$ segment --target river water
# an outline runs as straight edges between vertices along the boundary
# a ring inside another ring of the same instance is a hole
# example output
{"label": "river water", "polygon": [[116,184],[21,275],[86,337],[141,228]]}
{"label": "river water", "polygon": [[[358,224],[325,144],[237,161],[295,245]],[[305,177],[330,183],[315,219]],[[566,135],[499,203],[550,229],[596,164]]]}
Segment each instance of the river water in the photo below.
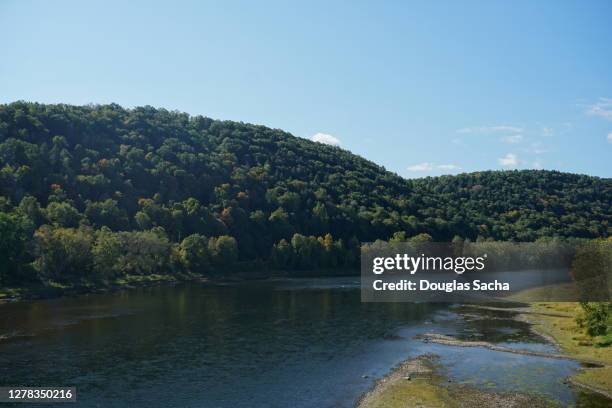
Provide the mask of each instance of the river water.
{"label": "river water", "polygon": [[447,305],[361,303],[358,278],[266,281],[224,285],[199,283],[128,290],[106,294],[13,303],[0,305],[0,386],[73,386],[77,388],[77,403],[70,406],[90,407],[352,407],[360,396],[395,365],[408,357],[431,352],[439,355],[446,374],[455,380],[486,388],[535,392],[555,399],[564,405],[571,404],[587,407],[607,406],[607,402],[596,396],[568,388],[562,381],[579,367],[575,362],[495,352],[478,348],[460,348],[423,343],[412,338],[418,333],[435,332],[498,342],[508,346],[546,351],[552,348],[536,336],[531,335],[526,324],[477,310],[460,311]]}

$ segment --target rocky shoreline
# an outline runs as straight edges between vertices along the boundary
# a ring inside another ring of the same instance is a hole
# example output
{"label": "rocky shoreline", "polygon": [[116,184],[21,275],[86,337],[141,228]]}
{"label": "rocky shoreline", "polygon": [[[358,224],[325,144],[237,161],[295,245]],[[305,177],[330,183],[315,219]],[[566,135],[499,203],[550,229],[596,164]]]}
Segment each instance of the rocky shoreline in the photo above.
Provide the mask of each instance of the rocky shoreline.
{"label": "rocky shoreline", "polygon": [[478,408],[489,406],[493,407],[508,408],[528,407],[535,408],[556,406],[553,401],[537,396],[524,393],[508,392],[494,392],[484,391],[472,386],[453,383],[441,374],[437,362],[437,356],[433,354],[426,354],[403,362],[375,384],[373,388],[361,397],[356,406],[358,408],[435,407],[455,407]]}
{"label": "rocky shoreline", "polygon": [[[558,406],[557,401],[552,401],[538,395],[516,392],[484,391],[473,386],[454,383],[442,374],[442,369],[435,354],[424,354],[407,360],[395,367],[389,374],[377,381],[373,388],[362,396],[356,406],[358,408],[428,407],[481,407],[485,406],[508,407],[541,407]],[[578,356],[572,356],[558,352],[548,352],[508,347],[481,340],[464,340],[452,336],[436,333],[423,333],[414,337],[425,343],[432,343],[454,347],[478,347],[502,353],[511,353],[529,356],[578,361],[591,369],[607,367],[604,362]],[[509,308],[498,308],[486,306],[469,306],[484,310],[513,313],[510,319],[530,324],[529,329],[533,332],[558,348],[562,349],[552,336],[536,330],[527,315],[534,315],[558,317],[568,317],[560,314],[535,311],[525,307]],[[585,384],[571,377],[563,380],[565,384],[581,388],[600,395],[612,401],[612,395],[609,391],[589,384]]]}
{"label": "rocky shoreline", "polygon": [[578,361],[584,363],[590,364],[596,367],[603,367],[603,365],[596,361],[583,359],[562,354],[542,352],[522,349],[517,349],[496,345],[492,343],[483,341],[463,341],[450,336],[434,333],[426,333],[417,337],[424,342],[429,342],[458,347],[483,347],[495,351],[540,357],[559,359],[564,359]]}

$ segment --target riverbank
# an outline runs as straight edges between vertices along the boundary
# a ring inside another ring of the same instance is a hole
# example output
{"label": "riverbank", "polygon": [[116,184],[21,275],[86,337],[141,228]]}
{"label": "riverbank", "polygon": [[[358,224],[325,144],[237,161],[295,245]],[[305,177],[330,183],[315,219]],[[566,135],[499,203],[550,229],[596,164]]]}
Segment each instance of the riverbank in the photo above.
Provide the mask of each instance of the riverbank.
{"label": "riverbank", "polygon": [[[545,348],[514,346],[506,340],[486,341],[460,335],[448,335],[434,332],[418,334],[415,338],[426,344],[447,346],[453,348],[471,348],[486,349],[501,355],[521,355],[526,357],[575,361],[580,362],[580,368],[573,376],[559,378],[565,386],[599,395],[600,402],[612,400],[612,351],[610,347],[597,347],[596,341],[586,336],[576,323],[575,316],[580,312],[578,303],[535,303],[514,307],[462,306],[456,308],[462,317],[478,321],[482,318],[472,312],[476,309],[488,314],[489,325],[496,321],[513,321],[517,324],[527,324],[526,330],[533,332],[555,347]],[[376,383],[372,389],[361,398],[357,408],[404,407],[515,406],[558,406],[558,401],[548,400],[536,394],[519,392],[511,392],[487,390],[464,384],[456,384],[442,374],[448,372],[448,367],[440,363],[437,355],[427,354],[406,361]]]}
{"label": "riverbank", "polygon": [[286,271],[277,271],[263,270],[256,272],[239,272],[223,275],[219,274],[210,276],[188,273],[136,275],[127,275],[112,281],[98,284],[64,285],[57,283],[51,283],[46,285],[40,284],[18,287],[0,287],[0,304],[8,302],[23,300],[48,299],[66,296],[74,296],[83,294],[106,293],[121,290],[148,287],[167,284],[172,285],[181,283],[196,282],[229,283],[234,283],[272,279],[295,278],[326,278],[358,276],[357,272],[351,269],[318,269],[316,270]]}
{"label": "riverbank", "polygon": [[[530,323],[521,323],[529,333],[529,327],[551,342],[556,343],[560,349],[556,352],[550,352],[511,349],[495,343],[505,340],[493,339],[489,342],[449,336],[421,331],[420,340],[450,347],[468,347],[488,349],[496,353],[513,354],[522,354],[527,356],[577,360],[583,363],[583,368],[569,379],[570,383],[611,398],[610,347],[596,347],[588,337],[582,334],[575,322],[574,317],[579,310],[578,304],[562,303],[557,304],[545,303],[537,303],[530,306],[524,305],[511,308],[500,308],[480,306],[469,306],[481,310],[475,315],[471,310],[461,310],[460,314],[473,322],[480,321],[479,329],[495,326],[494,322],[505,321],[510,315],[513,320]],[[516,406],[519,402],[534,406],[550,406],[549,401],[542,402],[541,397],[514,392],[510,393],[480,389],[474,386],[450,382],[444,366],[431,354],[416,361],[410,360],[377,383],[375,393],[371,391],[367,400],[363,396],[360,407],[404,406],[397,402],[398,405],[391,405],[393,401],[412,401],[409,406],[457,406],[457,401],[467,400],[462,406],[470,406],[469,401],[480,401],[480,405]],[[187,276],[177,279],[176,275],[151,276],[146,277],[138,276],[121,281],[103,291],[150,286],[163,286],[198,280],[207,281],[200,276]],[[212,282],[218,283],[250,280],[245,277],[234,276],[223,279],[216,279]],[[410,382],[406,384],[393,376],[399,375],[404,381],[408,375],[411,380],[417,378],[421,373],[425,380],[418,383]],[[68,291],[62,295],[85,293],[83,291],[72,293]],[[488,315],[493,312],[503,314],[503,316]],[[99,288],[92,288],[91,292],[100,292]],[[426,348],[419,353],[430,353]],[[250,274],[251,280],[256,275]],[[558,378],[565,378],[569,373]],[[455,375],[451,378],[462,378]],[[488,320],[479,320],[484,317]]]}
{"label": "riverbank", "polygon": [[578,360],[591,361],[602,366],[598,367],[588,364],[577,374],[568,379],[574,384],[604,395],[612,399],[612,347],[598,345],[597,340],[586,335],[576,322],[575,317],[581,312],[579,304],[574,302],[554,303],[550,302],[532,303],[525,313],[521,314],[521,318],[530,323],[534,331],[556,344],[563,353]]}
{"label": "riverbank", "polygon": [[0,304],[10,302],[24,300],[47,299],[86,294],[102,293],[106,293],[124,289],[132,289],[167,284],[175,284],[184,282],[205,281],[208,280],[200,275],[187,275],[189,274],[177,275],[150,274],[152,275],[134,275],[122,277],[123,278],[101,285],[69,285],[54,284],[44,285],[40,284],[31,286],[4,288],[0,288]]}
{"label": "riverbank", "polygon": [[480,408],[485,406],[506,407],[552,407],[557,406],[554,402],[539,396],[513,392],[492,392],[484,391],[472,386],[452,383],[450,379],[441,374],[436,355],[429,354],[419,356],[404,362],[398,366],[389,374],[377,382],[373,388],[361,398],[356,408],[389,408],[412,407],[468,407]]}
{"label": "riverbank", "polygon": [[496,345],[492,343],[484,341],[462,341],[450,336],[434,333],[427,333],[419,336],[424,342],[430,342],[445,345],[459,347],[479,347],[488,349],[493,351],[531,356],[559,359],[572,360],[577,361],[589,366],[598,367],[603,366],[603,364],[596,360],[556,353],[550,353],[524,349],[520,349]]}

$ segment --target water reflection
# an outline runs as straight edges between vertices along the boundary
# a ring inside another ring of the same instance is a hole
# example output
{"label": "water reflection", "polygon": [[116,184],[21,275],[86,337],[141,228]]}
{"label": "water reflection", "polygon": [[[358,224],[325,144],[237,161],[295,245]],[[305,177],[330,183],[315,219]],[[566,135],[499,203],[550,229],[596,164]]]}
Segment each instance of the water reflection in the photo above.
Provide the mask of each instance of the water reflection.
{"label": "water reflection", "polygon": [[[99,295],[1,305],[0,313],[0,385],[68,385],[77,387],[79,407],[294,407],[352,407],[357,398],[393,366],[411,355],[432,352],[440,354],[449,375],[483,387],[493,384],[501,389],[531,389],[558,397],[564,402],[586,407],[608,402],[592,394],[572,391],[562,384],[562,380],[577,368],[577,363],[498,353],[477,348],[466,349],[427,344],[412,339],[415,334],[432,331],[455,335],[466,340],[476,339],[547,351],[551,347],[531,333],[527,324],[512,320],[512,311],[490,311],[466,307],[453,308],[443,304],[361,303],[358,280],[339,279],[272,281],[225,285],[192,284],[172,287],[158,287]],[[538,376],[538,369],[547,371]]]}
{"label": "water reflection", "polygon": [[[168,406],[156,399],[162,396],[183,406],[250,406],[275,399],[294,406],[294,398],[299,397],[305,406],[314,406],[325,401],[342,402],[347,407],[371,382],[362,378],[362,372],[383,372],[401,358],[401,346],[385,346],[386,340],[399,326],[420,321],[440,307],[428,305],[361,304],[358,290],[341,281],[321,287],[316,281],[310,286],[288,284],[284,282],[262,282],[239,285],[191,285],[153,288],[102,295],[5,305],[0,311],[0,331],[6,338],[0,345],[0,380],[1,384],[72,384],[79,389],[79,404],[85,406],[114,404],[109,398],[113,395],[154,406]],[[388,354],[378,361],[368,348]],[[183,394],[180,398],[162,387],[181,389]],[[313,394],[313,390],[322,386],[329,390],[320,396]],[[293,396],[282,390],[283,386],[294,390]]]}

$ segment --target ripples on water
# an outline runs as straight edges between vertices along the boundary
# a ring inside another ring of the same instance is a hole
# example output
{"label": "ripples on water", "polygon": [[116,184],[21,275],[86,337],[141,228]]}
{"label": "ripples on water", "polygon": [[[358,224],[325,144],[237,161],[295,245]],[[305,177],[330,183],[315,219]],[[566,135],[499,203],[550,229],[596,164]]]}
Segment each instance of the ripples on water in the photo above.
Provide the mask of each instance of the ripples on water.
{"label": "ripples on water", "polygon": [[[351,407],[358,397],[393,366],[410,355],[424,350],[424,345],[411,339],[415,332],[433,329],[466,337],[499,336],[498,340],[542,345],[505,320],[496,330],[477,318],[462,317],[443,305],[421,304],[369,304],[360,302],[359,281],[352,278],[255,282],[232,285],[193,284],[171,287],[160,287],[73,298],[6,304],[0,308],[0,385],[77,386],[78,406],[91,407],[137,406],[156,407]],[[460,356],[470,356],[478,370],[484,370],[476,363],[486,360],[487,353],[477,349],[462,352],[440,346],[439,353],[448,362],[449,374],[477,383],[488,376],[501,385],[504,376],[488,370],[482,375],[472,375],[466,365],[456,364]],[[554,379],[575,369],[554,361],[547,376]],[[575,395],[568,391],[559,398],[572,402]],[[524,363],[508,358],[507,366],[519,366]],[[556,389],[545,383],[543,391]]]}

